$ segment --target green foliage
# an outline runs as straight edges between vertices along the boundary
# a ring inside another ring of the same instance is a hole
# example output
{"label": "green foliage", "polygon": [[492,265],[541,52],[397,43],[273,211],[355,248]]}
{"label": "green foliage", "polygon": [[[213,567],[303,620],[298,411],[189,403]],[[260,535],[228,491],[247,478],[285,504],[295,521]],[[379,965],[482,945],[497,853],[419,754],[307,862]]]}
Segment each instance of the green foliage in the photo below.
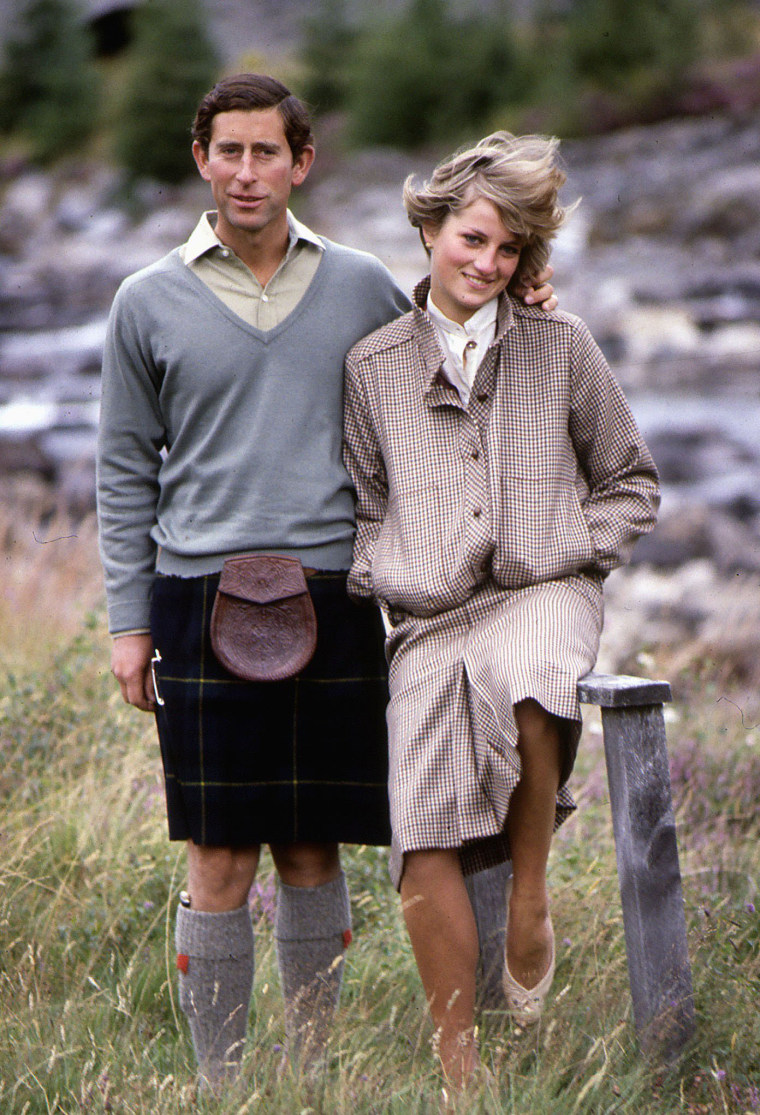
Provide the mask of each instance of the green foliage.
{"label": "green foliage", "polygon": [[6,45],[0,80],[0,127],[4,133],[19,135],[28,145],[32,159],[44,164],[81,147],[92,134],[98,122],[98,81],[90,35],[78,8],[68,0],[28,0],[18,12]]}
{"label": "green foliage", "polygon": [[699,21],[695,16],[693,0],[638,0],[634,5],[627,0],[577,0],[572,9],[568,24],[568,51],[580,76],[592,80],[607,89],[624,89],[634,75],[644,70],[654,75],[659,83],[667,85],[680,76],[697,57],[699,46]]}
{"label": "green foliage", "polygon": [[304,44],[302,60],[306,68],[306,77],[303,86],[303,97],[321,112],[338,108],[344,103],[347,93],[346,63],[354,48],[357,32],[347,19],[346,0],[322,0],[318,12],[304,21]]}
{"label": "green foliage", "polygon": [[[225,1115],[326,1111],[339,1115],[435,1115],[443,1107],[424,998],[382,849],[348,848],[342,854],[353,900],[354,931],[326,1074],[308,1091],[283,1067],[283,1017],[272,928],[271,860],[265,853],[252,906],[256,937],[256,985],[243,1078],[215,1105],[196,1095],[191,1044],[176,998],[173,945],[174,910],[184,879],[183,851],[166,839],[158,750],[152,720],[125,706],[107,669],[107,651],[92,620],[63,642],[50,662],[41,655],[0,674],[1,817],[0,848],[0,1110],[6,1115],[70,1115],[113,1111],[122,1115],[179,1115],[190,1110]],[[471,1115],[591,1115],[618,1112],[746,1115],[760,1110],[756,1063],[760,1037],[760,916],[755,909],[759,860],[757,728],[743,727],[734,707],[703,687],[674,712],[669,739],[698,1024],[696,1042],[667,1073],[639,1056],[633,1032],[617,878],[600,736],[590,715],[572,784],[581,808],[556,836],[550,867],[558,962],[554,994],[539,1032],[519,1034],[498,1014],[481,1018],[481,1055],[494,1076],[446,1109]]]}
{"label": "green foliage", "polygon": [[178,183],[195,171],[190,152],[190,130],[199,101],[216,80],[218,63],[215,50],[209,38],[203,9],[198,0],[146,0],[136,11],[134,41],[130,52],[127,85],[116,129],[115,148],[118,161],[133,179],[144,177],[168,183]]}
{"label": "green foliage", "polygon": [[409,148],[436,141],[451,142],[485,119],[520,84],[521,78],[507,16],[455,16],[445,0],[413,0],[401,14],[374,22],[360,32],[349,30],[340,0],[325,0],[322,37],[308,48],[303,58],[308,68],[307,92],[320,108],[344,107],[349,111],[351,139],[359,145],[396,145]]}
{"label": "green foliage", "polygon": [[[720,22],[719,0],[699,0],[697,13],[693,0],[641,0],[633,5],[626,0],[578,0],[561,15],[548,2],[540,11],[524,44],[538,64],[526,85],[531,97],[523,106],[537,120],[537,128],[565,135],[604,130],[619,125],[646,121],[666,115],[677,105],[695,65],[708,55],[710,48],[708,12],[715,11]],[[547,55],[553,60],[549,67],[540,64]]]}
{"label": "green foliage", "polygon": [[537,0],[528,18],[515,19],[513,5],[503,0],[476,14],[474,6],[461,7],[450,0],[408,0],[389,15],[382,5],[374,21],[353,24],[347,17],[347,0],[322,0],[318,15],[309,25],[309,36],[302,58],[306,71],[306,92],[319,110],[341,109],[347,115],[349,139],[358,146],[378,144],[412,148],[431,143],[448,147],[498,127],[570,135],[650,120],[678,110],[679,98],[705,59],[745,53],[757,39],[758,11],[748,0],[582,0],[561,4],[553,0]]}

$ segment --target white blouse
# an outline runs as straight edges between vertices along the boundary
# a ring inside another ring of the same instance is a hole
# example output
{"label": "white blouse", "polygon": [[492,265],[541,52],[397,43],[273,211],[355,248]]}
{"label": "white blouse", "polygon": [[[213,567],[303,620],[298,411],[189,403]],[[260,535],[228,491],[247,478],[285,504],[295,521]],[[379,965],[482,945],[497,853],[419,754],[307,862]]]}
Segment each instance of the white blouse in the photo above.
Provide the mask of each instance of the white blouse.
{"label": "white blouse", "polygon": [[443,371],[458,392],[463,405],[467,406],[471,389],[478,368],[495,336],[498,304],[498,298],[494,298],[481,307],[462,325],[447,318],[428,295],[426,309],[432,321],[444,355]]}

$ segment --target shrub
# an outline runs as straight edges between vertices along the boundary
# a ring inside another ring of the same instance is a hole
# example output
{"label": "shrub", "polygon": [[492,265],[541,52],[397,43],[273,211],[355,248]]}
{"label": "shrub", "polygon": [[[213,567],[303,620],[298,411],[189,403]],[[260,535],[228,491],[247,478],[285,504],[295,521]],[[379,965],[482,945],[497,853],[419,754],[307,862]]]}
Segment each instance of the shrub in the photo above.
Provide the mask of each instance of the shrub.
{"label": "shrub", "polygon": [[648,70],[667,83],[680,76],[695,59],[698,52],[699,26],[691,0],[639,0],[633,5],[626,0],[579,0],[572,10],[568,25],[568,49],[579,74],[608,89],[625,88],[637,71]]}
{"label": "shrub", "polygon": [[18,12],[7,43],[0,78],[0,129],[7,134],[18,135],[28,144],[31,158],[44,164],[82,146],[92,134],[97,123],[98,81],[94,63],[94,47],[88,30],[77,8],[68,0],[30,0]]}
{"label": "shrub", "polygon": [[318,12],[304,22],[304,44],[302,60],[306,68],[306,79],[304,83],[304,96],[319,111],[325,111],[341,107],[347,96],[347,81],[346,64],[353,50],[358,33],[347,20],[345,0],[322,0]]}
{"label": "shrub", "polygon": [[198,103],[214,82],[218,65],[216,52],[209,38],[203,10],[197,0],[146,0],[136,12],[134,41],[130,52],[127,85],[117,124],[115,146],[117,159],[132,178],[151,178],[168,183],[178,183],[191,174],[194,168],[191,156],[190,131]]}
{"label": "shrub", "polygon": [[400,15],[378,22],[356,36],[354,52],[338,64],[338,77],[332,79],[350,116],[350,137],[356,144],[395,145],[408,148],[431,142],[452,142],[479,125],[521,84],[509,22],[503,17],[454,17],[445,0],[414,0]]}

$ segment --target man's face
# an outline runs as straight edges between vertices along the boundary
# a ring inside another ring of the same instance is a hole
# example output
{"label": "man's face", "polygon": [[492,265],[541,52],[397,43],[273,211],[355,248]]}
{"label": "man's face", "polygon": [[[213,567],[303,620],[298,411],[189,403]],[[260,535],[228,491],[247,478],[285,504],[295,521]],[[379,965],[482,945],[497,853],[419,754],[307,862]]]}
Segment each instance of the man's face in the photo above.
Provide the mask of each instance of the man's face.
{"label": "man's face", "polygon": [[295,161],[285,135],[283,120],[277,108],[260,110],[236,110],[220,113],[213,118],[208,154],[197,140],[193,145],[193,153],[201,175],[210,185],[218,213],[216,233],[223,242],[235,247],[236,241],[254,239],[259,241],[286,236],[287,223],[286,212],[292,187],[302,184],[314,159],[314,149],[308,146]]}

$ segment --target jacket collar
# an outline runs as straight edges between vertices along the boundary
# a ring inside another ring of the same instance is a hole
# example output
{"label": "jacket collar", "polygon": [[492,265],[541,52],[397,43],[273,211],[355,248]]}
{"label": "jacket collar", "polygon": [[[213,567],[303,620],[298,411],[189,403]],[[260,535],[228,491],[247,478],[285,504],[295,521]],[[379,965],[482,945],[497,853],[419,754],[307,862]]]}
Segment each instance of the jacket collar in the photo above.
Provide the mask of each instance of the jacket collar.
{"label": "jacket collar", "polygon": [[[425,309],[431,286],[429,274],[415,286],[413,292],[413,306],[414,324],[425,369],[425,391],[429,393],[437,389],[445,393],[443,398],[437,401],[451,402],[457,393],[442,372],[444,357],[439,344],[435,327]],[[499,300],[495,338],[488,350],[498,344],[504,335],[515,324],[514,311],[510,297],[505,293],[500,296]]]}

